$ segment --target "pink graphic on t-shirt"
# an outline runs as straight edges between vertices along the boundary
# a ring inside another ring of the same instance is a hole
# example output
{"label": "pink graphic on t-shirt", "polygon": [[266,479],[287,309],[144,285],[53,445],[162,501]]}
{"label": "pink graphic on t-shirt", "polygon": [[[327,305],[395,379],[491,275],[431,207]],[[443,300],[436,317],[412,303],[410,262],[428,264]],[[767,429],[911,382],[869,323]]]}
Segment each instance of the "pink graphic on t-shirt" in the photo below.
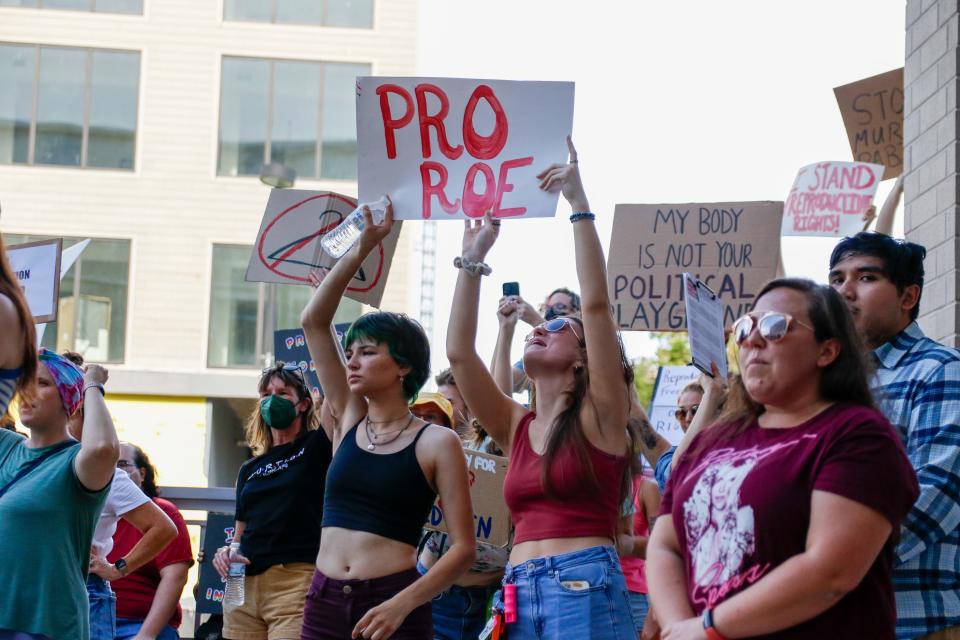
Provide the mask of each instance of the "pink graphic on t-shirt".
{"label": "pink graphic on t-shirt", "polygon": [[806,434],[797,439],[767,447],[752,447],[742,450],[716,449],[705,456],[704,461],[693,469],[692,473],[702,471],[689,497],[683,505],[684,527],[694,581],[693,600],[709,608],[721,601],[732,591],[755,582],[769,569],[769,563],[760,563],[744,568],[745,560],[754,553],[756,540],[754,512],[752,507],[741,503],[741,487],[759,461],[780,450],[794,446],[803,439],[816,436]]}

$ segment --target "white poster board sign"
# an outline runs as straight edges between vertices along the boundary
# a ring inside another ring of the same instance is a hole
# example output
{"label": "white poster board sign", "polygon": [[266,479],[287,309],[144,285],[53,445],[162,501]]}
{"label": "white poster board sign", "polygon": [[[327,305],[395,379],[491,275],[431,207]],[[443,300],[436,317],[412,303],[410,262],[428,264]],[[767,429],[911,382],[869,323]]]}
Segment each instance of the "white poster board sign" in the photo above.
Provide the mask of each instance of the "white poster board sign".
{"label": "white poster board sign", "polygon": [[[65,275],[75,263],[82,253],[90,243],[91,239],[86,239],[76,244],[61,251],[61,255],[59,279],[62,281]],[[36,325],[37,345],[41,344],[47,325],[45,322]]]}
{"label": "white poster board sign", "polygon": [[446,78],[387,77],[360,77],[357,83],[357,117],[359,201],[372,203],[386,193],[393,199],[396,219],[461,219],[482,217],[489,208],[495,218],[554,216],[559,194],[540,191],[536,175],[552,163],[567,163],[568,153],[565,138],[572,130],[574,95],[573,82],[532,82]]}
{"label": "white poster board sign", "polygon": [[6,251],[10,265],[22,288],[35,323],[51,322],[56,320],[58,308],[62,239],[57,238],[6,247]]}
{"label": "white poster board sign", "polygon": [[[309,274],[311,270],[329,271],[337,261],[321,249],[320,240],[357,207],[355,199],[334,192],[285,189],[272,189],[248,265],[245,281],[309,285]],[[398,222],[378,247],[367,256],[348,287],[345,296],[374,307],[379,307],[402,225]]]}
{"label": "white poster board sign", "polygon": [[784,206],[781,234],[785,236],[812,236],[839,237],[854,234],[862,230],[864,224],[863,215],[871,205],[885,170],[883,165],[860,162],[846,162],[824,161],[805,166],[800,169]]}
{"label": "white poster board sign", "polygon": [[696,382],[702,373],[694,366],[672,365],[666,365],[659,368],[652,397],[650,410],[648,414],[653,428],[674,446],[678,444],[682,437],[683,433],[675,416],[678,398],[682,390],[688,383]]}

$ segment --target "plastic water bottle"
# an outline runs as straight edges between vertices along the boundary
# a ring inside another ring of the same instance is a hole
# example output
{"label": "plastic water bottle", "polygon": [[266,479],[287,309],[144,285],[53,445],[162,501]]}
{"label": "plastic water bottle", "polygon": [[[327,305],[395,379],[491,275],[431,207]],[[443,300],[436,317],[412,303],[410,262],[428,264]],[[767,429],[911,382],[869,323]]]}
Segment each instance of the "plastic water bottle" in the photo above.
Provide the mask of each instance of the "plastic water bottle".
{"label": "plastic water bottle", "polygon": [[341,258],[358,240],[364,228],[363,207],[366,206],[374,216],[374,221],[378,224],[382,223],[383,215],[377,216],[377,212],[383,214],[389,201],[386,195],[373,203],[362,204],[344,219],[337,227],[325,234],[321,241],[321,245],[325,253],[336,259]]}
{"label": "plastic water bottle", "polygon": [[[223,604],[233,606],[243,606],[245,599],[245,564],[241,562],[230,562],[226,583]],[[240,542],[231,542],[229,556],[231,561],[240,550]]]}

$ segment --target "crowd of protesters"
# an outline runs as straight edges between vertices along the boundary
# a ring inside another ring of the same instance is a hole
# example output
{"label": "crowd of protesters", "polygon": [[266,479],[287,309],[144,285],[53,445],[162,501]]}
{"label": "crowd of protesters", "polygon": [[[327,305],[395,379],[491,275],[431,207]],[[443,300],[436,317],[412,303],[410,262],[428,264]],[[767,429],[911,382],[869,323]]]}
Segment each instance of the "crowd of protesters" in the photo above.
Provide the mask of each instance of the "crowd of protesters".
{"label": "crowd of protesters", "polygon": [[[332,318],[355,270],[393,228],[392,204],[379,223],[367,210],[360,240],[315,286],[300,320],[324,395],[314,399],[297,364],[276,363],[262,372],[245,436],[254,456],[240,468],[236,488],[235,548],[222,547],[211,561],[223,577],[233,562],[246,565],[244,603],[223,606],[223,637],[238,640],[525,638],[799,639],[840,638],[951,640],[960,635],[960,352],[926,338],[917,324],[924,279],[924,247],[871,231],[840,240],[825,267],[829,285],[784,276],[767,283],[731,330],[739,372],[721,381],[718,366],[679,393],[675,415],[684,435],[674,447],[655,431],[643,410],[610,308],[604,256],[572,142],[569,163],[549,166],[537,177],[543,190],[560,193],[570,206],[578,289],[556,288],[537,310],[517,294],[501,298],[496,314],[500,331],[489,367],[475,347],[486,258],[502,230],[499,219],[466,222],[445,347],[450,366],[436,377],[437,393],[427,392],[431,345],[416,319],[387,311],[362,315],[338,341]],[[0,640],[179,637],[179,599],[193,558],[183,516],[157,493],[155,469],[139,446],[119,442],[104,398],[108,371],[75,355],[38,350],[31,316],[0,247],[0,416],[16,394],[25,437],[0,428]],[[503,455],[509,462],[502,495],[513,525],[505,548],[476,541],[465,449]],[[519,362],[509,352],[518,321],[531,325]],[[424,522],[439,499],[447,531],[424,531]],[[879,216],[888,233],[901,182]]]}

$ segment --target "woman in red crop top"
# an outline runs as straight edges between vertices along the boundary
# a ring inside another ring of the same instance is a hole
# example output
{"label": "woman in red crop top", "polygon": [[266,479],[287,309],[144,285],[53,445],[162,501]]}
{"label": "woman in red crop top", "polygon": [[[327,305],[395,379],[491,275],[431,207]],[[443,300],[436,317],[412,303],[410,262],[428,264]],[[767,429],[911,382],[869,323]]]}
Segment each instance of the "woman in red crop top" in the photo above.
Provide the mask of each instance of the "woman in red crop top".
{"label": "woman in red crop top", "polygon": [[535,413],[501,392],[476,351],[475,344],[481,268],[477,268],[496,240],[500,223],[488,215],[484,223],[467,223],[447,338],[447,355],[466,404],[502,449],[511,453],[504,493],[517,530],[504,581],[504,593],[510,601],[515,592],[517,620],[508,626],[510,638],[628,638],[634,634],[624,577],[613,545],[621,507],[631,487],[632,438],[626,426],[630,404],[626,382],[630,374],[609,306],[604,256],[579,174],[576,152],[568,137],[570,164],[551,166],[537,176],[544,191],[560,191],[571,205],[577,273],[582,294],[582,320],[561,316],[537,326],[527,338],[523,357],[524,371],[535,386]]}
{"label": "woman in red crop top", "polygon": [[[475,555],[473,520],[465,459],[458,435],[450,429],[425,423],[410,412],[409,406],[429,375],[429,343],[420,325],[402,314],[379,312],[364,315],[353,324],[344,338],[346,352],[341,354],[331,324],[341,298],[366,256],[386,238],[393,224],[393,209],[389,204],[382,224],[375,224],[368,209],[364,211],[365,227],[358,241],[323,278],[300,319],[325,397],[324,406],[334,453],[326,481],[321,540],[313,583],[307,593],[301,637],[305,640],[352,638],[430,640],[433,634],[430,601],[472,565]],[[416,549],[425,520],[439,493],[452,544],[448,552],[422,577],[416,569]]]}

